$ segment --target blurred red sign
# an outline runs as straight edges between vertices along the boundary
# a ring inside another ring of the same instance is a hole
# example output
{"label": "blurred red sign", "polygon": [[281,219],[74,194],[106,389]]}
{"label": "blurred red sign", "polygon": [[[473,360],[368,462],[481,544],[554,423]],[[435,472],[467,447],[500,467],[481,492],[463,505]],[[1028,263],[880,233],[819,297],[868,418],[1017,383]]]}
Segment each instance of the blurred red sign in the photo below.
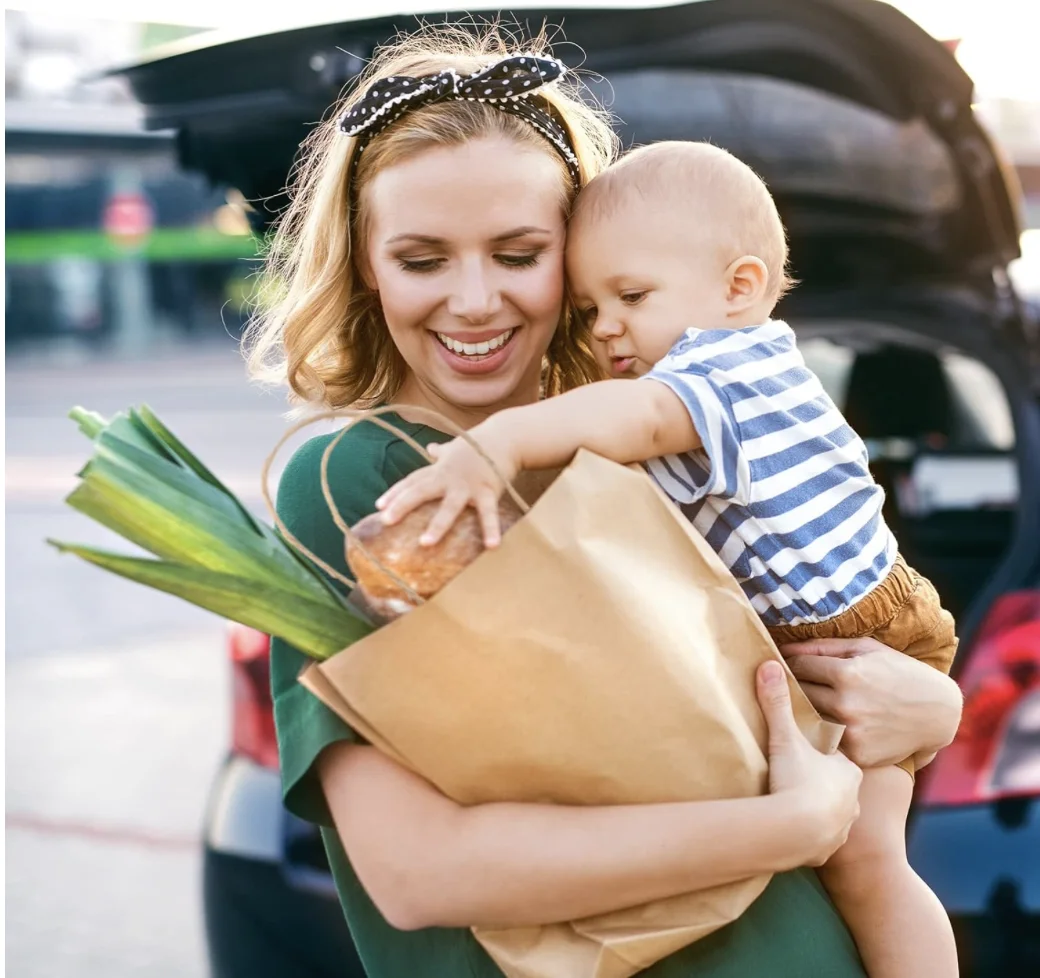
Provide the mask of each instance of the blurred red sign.
{"label": "blurred red sign", "polygon": [[153,208],[146,196],[135,192],[119,192],[109,197],[104,209],[102,221],[103,228],[107,235],[118,243],[124,245],[132,245],[140,243],[152,230],[154,219]]}

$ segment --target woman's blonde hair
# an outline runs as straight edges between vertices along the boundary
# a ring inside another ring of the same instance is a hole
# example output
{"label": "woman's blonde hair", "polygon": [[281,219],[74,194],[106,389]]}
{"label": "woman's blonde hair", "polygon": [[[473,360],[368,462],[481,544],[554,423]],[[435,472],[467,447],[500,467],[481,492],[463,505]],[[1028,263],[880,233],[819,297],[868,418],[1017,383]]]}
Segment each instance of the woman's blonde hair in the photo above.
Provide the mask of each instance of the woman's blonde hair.
{"label": "woman's blonde hair", "polygon": [[[412,110],[370,141],[354,165],[356,140],[339,133],[337,121],[375,81],[397,75],[421,76],[452,68],[468,74],[515,53],[543,53],[549,47],[545,35],[521,45],[495,26],[477,32],[446,24],[398,38],[377,52],[350,94],[339,102],[305,142],[293,176],[289,207],[280,219],[265,261],[260,299],[243,341],[251,374],[255,379],[288,384],[298,399],[335,407],[371,405],[393,399],[406,377],[406,367],[386,328],[376,293],[367,288],[360,274],[359,246],[364,239],[363,189],[379,170],[434,146],[452,146],[474,138],[501,136],[542,149],[558,159],[566,211],[577,194],[563,160],[551,143],[527,122],[480,102],[446,101]],[[583,185],[600,172],[616,157],[617,142],[606,116],[574,81],[563,80],[538,93],[554,108],[569,134],[580,165]],[[581,319],[568,304],[545,357],[543,387],[548,395],[600,378]]]}

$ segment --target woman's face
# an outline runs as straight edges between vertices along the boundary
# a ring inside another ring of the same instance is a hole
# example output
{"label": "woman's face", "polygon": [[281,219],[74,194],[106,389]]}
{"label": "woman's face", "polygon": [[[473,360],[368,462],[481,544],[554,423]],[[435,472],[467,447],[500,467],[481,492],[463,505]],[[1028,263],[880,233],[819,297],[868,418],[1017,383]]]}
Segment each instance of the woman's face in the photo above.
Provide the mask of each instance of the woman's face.
{"label": "woman's face", "polygon": [[542,359],[560,319],[564,286],[563,255],[565,236],[560,167],[550,154],[503,138],[486,138],[451,147],[434,148],[377,173],[365,191],[368,225],[365,255],[365,278],[378,293],[387,327],[409,370],[397,402],[431,407],[468,426],[501,408],[531,402],[538,396]]}

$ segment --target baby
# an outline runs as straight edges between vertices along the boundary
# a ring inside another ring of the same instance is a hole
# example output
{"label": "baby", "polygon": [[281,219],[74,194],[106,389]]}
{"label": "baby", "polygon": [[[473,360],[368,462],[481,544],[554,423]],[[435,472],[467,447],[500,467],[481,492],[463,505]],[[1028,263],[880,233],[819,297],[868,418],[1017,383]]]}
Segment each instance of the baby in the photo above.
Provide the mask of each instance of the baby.
{"label": "baby", "polygon": [[[589,184],[577,201],[569,230],[567,269],[575,305],[590,326],[599,361],[613,378],[532,405],[498,412],[470,433],[507,480],[521,470],[564,466],[581,447],[622,463],[640,462],[727,564],[778,645],[814,638],[868,636],[948,670],[956,643],[952,617],[942,609],[933,587],[905,564],[881,515],[884,494],[869,474],[866,450],[800,356],[793,331],[770,315],[787,286],[785,233],[773,199],[758,175],[731,154],[706,144],[667,141],[634,151]],[[861,814],[845,844],[819,873],[848,924],[872,978],[954,978],[958,968],[952,932],[941,905],[906,861],[904,835],[915,770],[913,760],[863,772]],[[499,543],[498,502],[503,484],[466,440],[431,447],[436,461],[395,485],[378,503],[387,523],[395,522],[424,501],[444,499],[421,542],[436,543],[468,504],[476,507],[488,547]]]}

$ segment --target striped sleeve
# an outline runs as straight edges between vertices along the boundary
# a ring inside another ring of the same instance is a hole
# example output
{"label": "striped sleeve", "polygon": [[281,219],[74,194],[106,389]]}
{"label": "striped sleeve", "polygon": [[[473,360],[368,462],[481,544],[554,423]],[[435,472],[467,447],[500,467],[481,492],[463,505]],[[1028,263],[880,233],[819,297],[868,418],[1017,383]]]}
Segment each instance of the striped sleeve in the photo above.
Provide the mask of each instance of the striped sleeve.
{"label": "striped sleeve", "polygon": [[695,428],[702,441],[702,448],[694,452],[650,460],[647,464],[650,473],[666,493],[679,504],[689,504],[708,496],[722,497],[742,504],[749,502],[751,481],[749,464],[741,445],[740,430],[729,398],[698,365],[677,366],[667,358],[641,379],[663,383],[677,395],[689,412]]}

